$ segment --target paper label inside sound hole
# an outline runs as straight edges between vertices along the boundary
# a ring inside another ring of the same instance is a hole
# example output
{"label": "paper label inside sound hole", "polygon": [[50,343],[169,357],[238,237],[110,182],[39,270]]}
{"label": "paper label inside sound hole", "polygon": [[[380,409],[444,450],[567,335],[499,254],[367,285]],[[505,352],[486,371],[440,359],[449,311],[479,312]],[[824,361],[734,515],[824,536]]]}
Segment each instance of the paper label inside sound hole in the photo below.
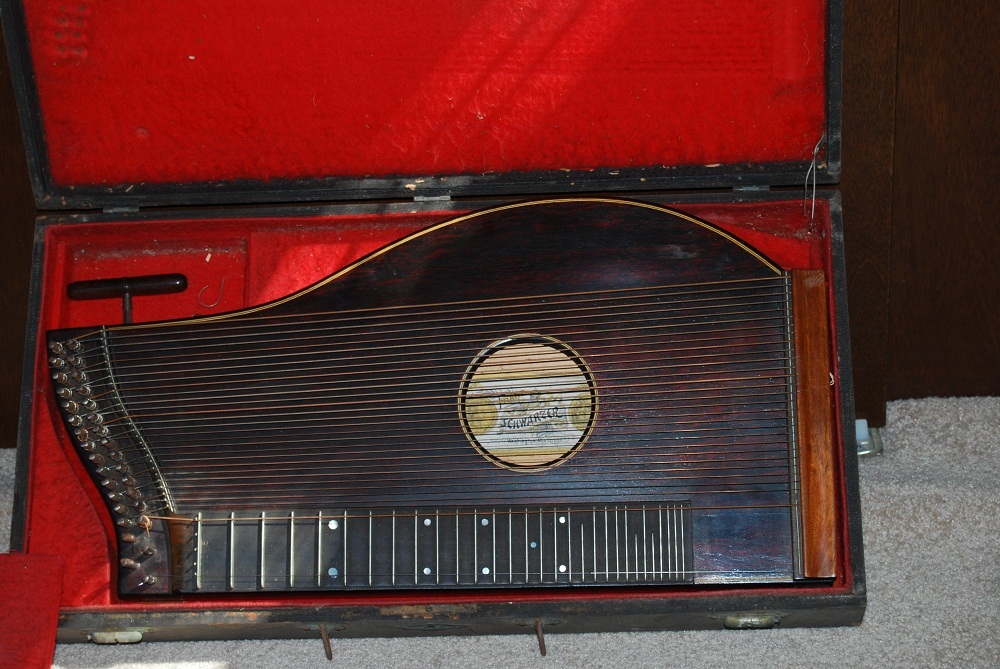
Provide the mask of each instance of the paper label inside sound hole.
{"label": "paper label inside sound hole", "polygon": [[479,355],[467,374],[460,397],[460,409],[466,433],[473,445],[498,465],[516,468],[541,468],[557,464],[569,456],[585,442],[593,423],[596,412],[596,394],[590,374],[582,361],[568,346],[550,338],[526,335],[493,344]]}

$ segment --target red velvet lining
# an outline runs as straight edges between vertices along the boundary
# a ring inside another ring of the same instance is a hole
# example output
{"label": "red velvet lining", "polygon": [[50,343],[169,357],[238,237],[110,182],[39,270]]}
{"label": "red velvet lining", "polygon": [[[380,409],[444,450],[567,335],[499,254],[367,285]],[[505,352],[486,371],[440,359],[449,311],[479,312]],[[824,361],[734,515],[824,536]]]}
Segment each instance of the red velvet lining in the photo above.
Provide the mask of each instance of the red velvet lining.
{"label": "red velvet lining", "polygon": [[55,647],[58,615],[59,594],[62,581],[62,562],[57,556],[10,554],[0,554],[0,659],[4,666],[22,669],[46,669],[51,667]]}
{"label": "red velvet lining", "polygon": [[473,174],[487,172],[807,161],[826,126],[825,2],[813,0],[691,0],[682,3],[650,1],[527,0],[519,3],[446,0],[435,2],[330,3],[323,0],[158,3],[46,0],[25,0],[25,14],[52,180],[62,186],[290,178]]}
{"label": "red velvet lining", "polygon": [[[119,300],[72,302],[65,298],[65,285],[71,281],[103,277],[179,271],[190,276],[190,288],[181,294],[135,299],[136,321],[158,320],[225,311],[272,300],[309,285],[371,251],[420,228],[462,213],[434,211],[416,214],[327,215],[275,218],[241,218],[154,220],[56,225],[46,227],[39,332],[41,336],[48,329],[121,322]],[[61,556],[65,564],[61,606],[66,609],[126,610],[139,604],[119,601],[114,593],[110,548],[111,522],[102,501],[64,435],[50,392],[42,336],[36,345],[34,381],[38,399],[32,406],[29,496],[26,523],[25,552]],[[817,201],[816,220],[811,224],[803,217],[801,199],[774,202],[727,204],[686,204],[677,208],[716,224],[749,243],[784,268],[821,268],[830,271],[829,241],[830,211],[827,200]],[[191,607],[228,608],[241,599],[205,597],[186,600],[159,600],[164,608]],[[298,602],[313,605],[318,601],[346,603],[344,596],[253,599],[253,606],[285,606]],[[558,596],[593,597],[577,592]],[[842,587],[848,574],[836,582]],[[385,601],[399,601],[397,594]]]}

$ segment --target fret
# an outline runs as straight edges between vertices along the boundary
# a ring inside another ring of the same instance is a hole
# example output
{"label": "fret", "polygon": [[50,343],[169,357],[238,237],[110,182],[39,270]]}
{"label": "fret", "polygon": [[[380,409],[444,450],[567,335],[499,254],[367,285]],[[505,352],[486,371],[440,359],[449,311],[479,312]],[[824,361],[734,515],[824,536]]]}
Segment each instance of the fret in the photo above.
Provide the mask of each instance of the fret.
{"label": "fret", "polygon": [[265,542],[265,530],[266,512],[262,511],[260,515],[259,548],[259,554],[260,565],[258,573],[259,577],[259,585],[260,589],[264,589],[266,585],[265,580],[265,563],[266,559]]}
{"label": "fret", "polygon": [[629,578],[628,567],[628,507],[625,507],[622,511],[622,515],[625,520],[625,579],[627,582]]}
{"label": "fret", "polygon": [[659,544],[660,565],[659,572],[660,581],[664,579],[664,561],[663,538],[663,509],[661,507],[657,509],[658,514]]}
{"label": "fret", "polygon": [[[673,564],[672,573],[675,577],[679,574],[683,573],[683,551],[679,550],[677,544],[680,541],[675,541],[673,551]],[[678,515],[672,511],[670,515],[671,517],[671,532],[674,537],[683,537],[683,524],[678,522]]]}
{"label": "fret", "polygon": [[642,538],[643,536],[642,544],[643,566],[643,577],[644,579],[648,578],[647,553],[647,533],[646,514],[645,510],[642,510]]}
{"label": "fret", "polygon": [[196,545],[198,548],[196,555],[196,575],[195,580],[197,589],[201,590],[203,586],[202,579],[202,575],[205,551],[202,548],[203,524],[203,515],[201,511],[197,514],[196,529]]}
{"label": "fret", "polygon": [[690,510],[686,504],[617,505],[595,506],[426,509],[379,509],[322,511],[295,510],[281,516],[265,511],[200,512],[191,519],[189,544],[181,553],[182,592],[232,592],[270,590],[358,589],[546,586],[592,583],[690,583]]}
{"label": "fret", "polygon": [[621,548],[621,535],[619,531],[618,520],[618,509],[615,509],[615,580],[618,580],[622,573],[620,556],[619,551]]}
{"label": "fret", "polygon": [[607,581],[610,579],[611,558],[609,546],[611,542],[608,539],[608,507],[604,507],[604,580]]}
{"label": "fret", "polygon": [[236,542],[235,531],[236,527],[235,518],[235,512],[230,512],[230,521],[228,525],[229,568],[229,589],[234,590],[236,586],[235,583],[235,550]]}
{"label": "fret", "polygon": [[512,509],[508,509],[507,521],[508,525],[508,583],[513,583],[513,521],[514,515]]}
{"label": "fret", "polygon": [[296,544],[295,537],[295,512],[290,510],[289,517],[289,548],[288,567],[289,587],[295,589],[295,548]]}
{"label": "fret", "polygon": [[316,536],[315,569],[315,582],[317,587],[322,586],[322,542],[323,514],[317,515]]}
{"label": "fret", "polygon": [[[681,574],[685,568],[683,564],[683,552],[678,549],[678,542],[675,542],[674,551],[674,575]],[[672,514],[672,519],[673,531],[675,536],[680,536],[682,542],[683,534],[683,523],[678,523],[678,518],[676,512]]]}
{"label": "fret", "polygon": [[524,582],[529,583],[529,567],[530,563],[529,558],[529,532],[528,528],[529,524],[528,519],[528,511],[524,510],[524,557],[525,575]]}
{"label": "fret", "polygon": [[[685,576],[687,571],[686,562],[686,552],[684,549],[684,525],[683,518],[678,518],[679,540],[675,544],[675,550],[679,550],[680,560],[680,564],[676,576],[681,577]],[[679,516],[679,510],[675,510],[675,517]]]}

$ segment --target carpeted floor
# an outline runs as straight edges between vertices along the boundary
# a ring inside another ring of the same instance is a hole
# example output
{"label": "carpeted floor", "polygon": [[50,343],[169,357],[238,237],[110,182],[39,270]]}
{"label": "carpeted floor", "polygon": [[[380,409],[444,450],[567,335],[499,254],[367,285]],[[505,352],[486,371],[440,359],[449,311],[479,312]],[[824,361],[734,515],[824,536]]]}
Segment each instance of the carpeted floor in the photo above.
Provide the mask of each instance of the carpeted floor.
{"label": "carpeted floor", "polygon": [[[868,611],[862,627],[845,629],[636,633],[593,635],[547,635],[548,657],[540,658],[534,636],[499,637],[335,640],[333,663],[326,662],[320,641],[253,641],[141,644],[129,646],[62,645],[56,649],[55,666],[68,668],[179,667],[183,669],[210,668],[349,667],[387,669],[391,667],[603,667],[622,669],[629,667],[755,667],[953,667],[966,669],[1000,666],[1000,398],[906,400],[890,404],[884,455],[861,460],[860,469],[869,595]],[[10,521],[13,452],[0,451],[0,551],[6,550]]]}

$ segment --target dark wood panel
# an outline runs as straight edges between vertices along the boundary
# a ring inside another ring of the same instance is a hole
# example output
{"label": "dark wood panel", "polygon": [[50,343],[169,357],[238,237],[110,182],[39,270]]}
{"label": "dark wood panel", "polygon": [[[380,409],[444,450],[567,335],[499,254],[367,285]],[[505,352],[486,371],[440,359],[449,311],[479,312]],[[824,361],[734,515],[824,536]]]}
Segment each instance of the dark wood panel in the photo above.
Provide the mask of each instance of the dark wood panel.
{"label": "dark wood panel", "polygon": [[828,383],[831,373],[827,286],[821,269],[792,272],[792,290],[795,320],[795,341],[797,428],[799,448],[802,512],[803,576],[807,578],[834,578],[838,572],[837,487],[835,449],[830,446],[834,443],[832,388]]}
{"label": "dark wood panel", "polygon": [[843,165],[842,191],[844,198],[845,238],[853,362],[857,413],[874,425],[884,425],[887,378],[887,346],[889,315],[889,255],[892,212],[892,173],[898,18],[899,0],[864,0],[846,3],[843,74]]}
{"label": "dark wood panel", "polygon": [[895,151],[888,398],[942,395],[1000,394],[1000,266],[998,260],[1000,198],[998,158],[1000,151],[996,122],[1000,115],[1000,73],[995,52],[1000,40],[1000,4],[965,1],[946,3],[923,0],[900,4],[899,79]]}
{"label": "dark wood panel", "polygon": [[27,170],[27,165],[13,95],[6,52],[0,43],[0,247],[3,253],[3,260],[0,264],[0,312],[5,320],[0,331],[0,368],[5,372],[0,378],[0,434],[6,435],[0,442],[0,447],[14,447],[17,427],[20,385],[31,256],[31,245],[35,213]]}

